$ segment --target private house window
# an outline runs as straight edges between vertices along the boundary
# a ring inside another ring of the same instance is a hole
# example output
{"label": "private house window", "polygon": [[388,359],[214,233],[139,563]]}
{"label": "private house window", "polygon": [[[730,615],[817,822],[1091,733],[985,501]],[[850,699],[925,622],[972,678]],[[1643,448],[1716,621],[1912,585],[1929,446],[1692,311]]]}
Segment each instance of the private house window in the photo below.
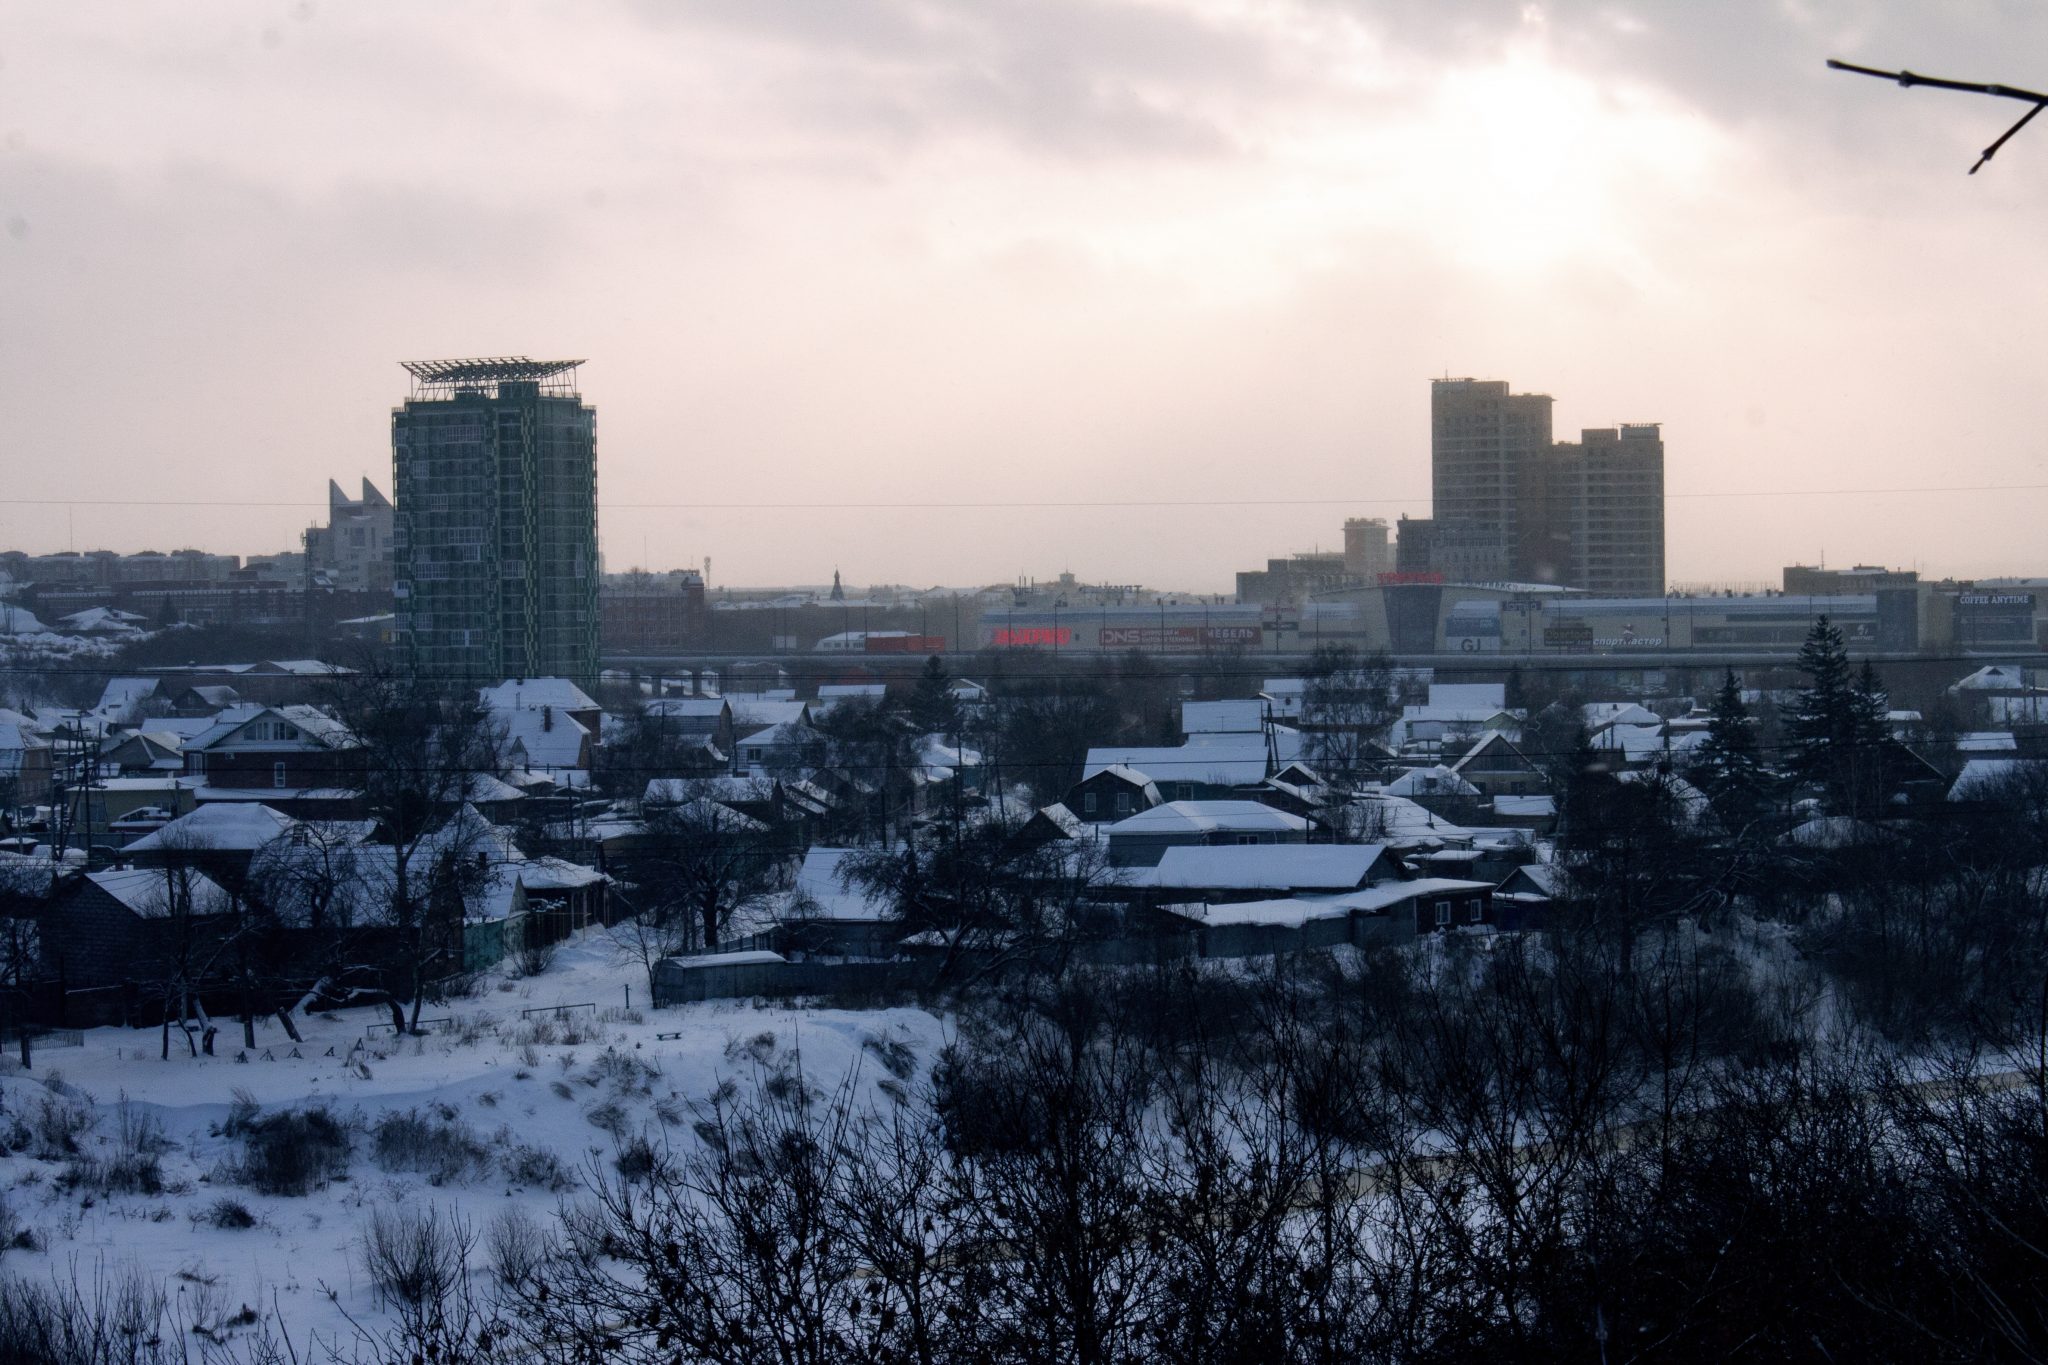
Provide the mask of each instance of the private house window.
{"label": "private house window", "polygon": [[1468,922],[1476,924],[1482,921],[1482,906],[1480,902],[1474,901],[1468,907]]}
{"label": "private house window", "polygon": [[1260,841],[1259,836],[1255,834],[1240,834],[1236,836],[1236,843],[1240,845],[1257,845]]}
{"label": "private house window", "polygon": [[1190,783],[1182,783],[1178,785],[1179,800],[1188,801],[1194,799],[1194,785]]}
{"label": "private house window", "polygon": [[1452,922],[1452,903],[1448,901],[1438,901],[1435,906],[1435,922],[1439,927],[1449,926]]}
{"label": "private house window", "polygon": [[1127,792],[1118,792],[1116,796],[1116,809],[1119,814],[1128,812],[1131,807],[1131,795]]}
{"label": "private house window", "polygon": [[1097,812],[1098,806],[1098,794],[1092,791],[1084,793],[1084,813],[1093,814]]}
{"label": "private house window", "polygon": [[189,755],[192,769],[196,773],[204,773],[206,769],[206,754],[202,751],[196,751]]}
{"label": "private house window", "polygon": [[274,788],[281,789],[286,786],[286,766],[283,762],[273,763],[272,779]]}

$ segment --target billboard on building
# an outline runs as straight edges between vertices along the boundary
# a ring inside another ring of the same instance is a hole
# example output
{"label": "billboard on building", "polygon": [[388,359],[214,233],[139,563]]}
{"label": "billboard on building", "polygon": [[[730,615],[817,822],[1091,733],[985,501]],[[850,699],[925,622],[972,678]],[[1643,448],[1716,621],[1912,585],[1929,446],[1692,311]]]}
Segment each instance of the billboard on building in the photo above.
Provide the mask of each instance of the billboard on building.
{"label": "billboard on building", "polygon": [[2035,637],[2034,625],[2036,598],[2032,592],[1962,592],[1955,599],[1955,622],[1956,642],[1960,647],[1987,646],[1996,647],[2033,645]]}
{"label": "billboard on building", "polygon": [[1218,626],[1104,626],[1098,631],[1101,648],[1110,649],[1136,648],[1172,651],[1215,649],[1237,646],[1256,646],[1263,641],[1263,628],[1259,626],[1224,625]]}
{"label": "billboard on building", "polygon": [[1446,619],[1444,630],[1446,652],[1492,653],[1501,651],[1501,632],[1500,601],[1493,599],[1467,599],[1454,602]]}

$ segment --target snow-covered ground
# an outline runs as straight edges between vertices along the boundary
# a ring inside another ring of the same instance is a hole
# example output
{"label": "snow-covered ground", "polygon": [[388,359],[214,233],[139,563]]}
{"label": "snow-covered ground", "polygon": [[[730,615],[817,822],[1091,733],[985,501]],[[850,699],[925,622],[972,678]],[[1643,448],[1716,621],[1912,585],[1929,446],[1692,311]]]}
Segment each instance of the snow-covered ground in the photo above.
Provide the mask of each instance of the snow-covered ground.
{"label": "snow-covered ground", "polygon": [[[393,1038],[381,1008],[304,1017],[296,1046],[273,1019],[259,1025],[257,1050],[242,1061],[240,1022],[220,1021],[215,1056],[192,1058],[174,1031],[171,1059],[161,1061],[158,1031],[109,1028],[86,1031],[82,1048],[42,1048],[27,1073],[9,1056],[0,1075],[0,1129],[37,1126],[45,1104],[88,1109],[96,1123],[79,1141],[86,1158],[118,1152],[123,1117],[161,1124],[163,1193],[98,1193],[64,1180],[69,1163],[18,1151],[0,1159],[0,1192],[39,1247],[0,1252],[0,1273],[92,1281],[134,1267],[163,1279],[193,1314],[276,1310],[297,1338],[310,1331],[337,1340],[354,1320],[375,1325],[385,1317],[362,1267],[363,1236],[373,1208],[395,1204],[459,1209],[481,1235],[499,1211],[517,1206],[544,1218],[577,1193],[593,1163],[607,1165],[635,1138],[681,1150],[696,1142],[690,1109],[723,1081],[796,1065],[827,1091],[850,1074],[876,1104],[897,1084],[879,1058],[884,1045],[899,1069],[907,1049],[921,1080],[943,1040],[944,1021],[919,1009],[843,1011],[721,1002],[645,1011],[645,974],[616,964],[602,932],[564,947],[552,968],[537,978],[491,981],[480,995],[424,1012],[455,1019],[423,1038]],[[318,1104],[354,1127],[354,1153],[347,1176],[302,1197],[266,1196],[235,1182],[243,1142],[223,1133],[239,1090],[266,1113]],[[406,1111],[466,1126],[484,1153],[462,1177],[437,1184],[425,1173],[385,1170],[377,1160],[374,1126],[387,1114]],[[216,1227],[212,1211],[225,1198],[254,1214],[253,1227]],[[569,1181],[565,1189],[511,1173],[549,1165],[534,1153],[551,1154]],[[521,1011],[585,1005],[546,1025],[522,1019]],[[627,985],[640,1012],[623,1009]]]}

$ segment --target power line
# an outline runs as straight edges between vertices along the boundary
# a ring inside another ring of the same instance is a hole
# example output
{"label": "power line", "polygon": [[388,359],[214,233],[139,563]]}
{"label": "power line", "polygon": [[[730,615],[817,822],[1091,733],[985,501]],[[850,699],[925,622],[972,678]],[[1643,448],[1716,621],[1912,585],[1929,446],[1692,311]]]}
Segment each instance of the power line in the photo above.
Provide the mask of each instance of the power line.
{"label": "power line", "polygon": [[[1429,503],[1428,493],[1404,497],[1364,497],[1180,499],[1109,499],[1063,500],[1007,499],[943,501],[899,500],[750,501],[740,502],[678,501],[671,502],[635,501],[626,505],[611,505],[612,510],[828,511],[851,510],[986,510],[1017,508],[1057,510],[1349,506],[1411,506]],[[1808,489],[1786,488],[1723,490],[1666,491],[1663,496],[1668,499],[1693,499],[1926,495],[2048,491],[2048,483],[1866,487]],[[300,499],[274,500],[126,498],[34,498],[0,497],[0,506],[98,507],[322,508],[326,502]]]}

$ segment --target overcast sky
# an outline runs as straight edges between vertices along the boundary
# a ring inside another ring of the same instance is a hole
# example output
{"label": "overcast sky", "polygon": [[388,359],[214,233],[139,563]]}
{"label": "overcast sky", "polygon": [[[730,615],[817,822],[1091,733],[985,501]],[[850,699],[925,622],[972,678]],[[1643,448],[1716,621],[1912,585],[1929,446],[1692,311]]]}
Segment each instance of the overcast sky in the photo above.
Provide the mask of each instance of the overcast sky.
{"label": "overcast sky", "polygon": [[398,360],[506,353],[587,358],[582,388],[598,410],[601,523],[608,568],[713,561],[713,582],[971,583],[1037,574],[1215,590],[1271,554],[1339,545],[1345,516],[1427,514],[1429,377],[1471,374],[1555,395],[1559,435],[1624,420],[1664,422],[1673,579],[1773,581],[1782,563],[1871,561],[1963,576],[2047,570],[2048,126],[2027,130],[1975,178],[1966,167],[2023,107],[1825,72],[1825,57],[2048,88],[2048,9],[2024,3],[1458,3],[1451,0],[863,0],[514,4],[307,0],[74,5],[0,2],[0,547],[286,549],[323,506],[326,479],[390,481],[388,410],[406,391]]}

